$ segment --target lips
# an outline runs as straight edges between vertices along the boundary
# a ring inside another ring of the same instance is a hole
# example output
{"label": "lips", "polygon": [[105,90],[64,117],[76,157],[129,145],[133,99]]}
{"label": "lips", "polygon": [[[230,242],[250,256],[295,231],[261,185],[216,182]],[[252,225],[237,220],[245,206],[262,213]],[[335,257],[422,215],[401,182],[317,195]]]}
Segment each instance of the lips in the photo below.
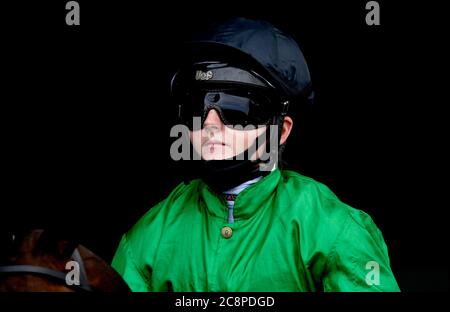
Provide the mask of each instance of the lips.
{"label": "lips", "polygon": [[213,144],[218,145],[226,145],[225,143],[219,140],[209,140],[202,146],[206,146],[215,145]]}

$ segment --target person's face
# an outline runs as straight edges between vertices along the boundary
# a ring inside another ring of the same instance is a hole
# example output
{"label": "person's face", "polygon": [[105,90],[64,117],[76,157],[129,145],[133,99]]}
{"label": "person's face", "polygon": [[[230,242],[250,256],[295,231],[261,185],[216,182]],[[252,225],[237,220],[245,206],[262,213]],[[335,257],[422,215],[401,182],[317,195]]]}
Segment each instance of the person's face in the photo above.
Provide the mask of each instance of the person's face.
{"label": "person's face", "polygon": [[[223,160],[240,154],[249,148],[253,144],[254,144],[257,138],[266,131],[266,126],[248,130],[237,130],[224,125],[218,113],[215,109],[211,109],[208,113],[201,130],[190,131],[191,141],[196,152],[201,155],[203,160]],[[262,137],[264,138],[259,144],[257,152],[250,156],[251,160],[258,159],[265,147],[265,133]]]}

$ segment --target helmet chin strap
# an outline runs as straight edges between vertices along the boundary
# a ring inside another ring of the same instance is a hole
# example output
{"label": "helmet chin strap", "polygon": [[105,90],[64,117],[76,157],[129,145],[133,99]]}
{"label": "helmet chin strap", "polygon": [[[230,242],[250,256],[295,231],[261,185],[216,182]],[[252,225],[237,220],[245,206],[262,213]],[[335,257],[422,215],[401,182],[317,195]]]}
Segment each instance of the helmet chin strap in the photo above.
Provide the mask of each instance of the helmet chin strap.
{"label": "helmet chin strap", "polygon": [[[265,176],[269,174],[274,167],[278,165],[277,162],[270,164],[273,159],[273,153],[278,153],[278,147],[281,135],[283,117],[276,116],[272,121],[271,125],[277,125],[278,131],[271,131],[270,126],[258,137],[250,147],[240,154],[232,158],[221,160],[201,160],[202,164],[200,172],[201,179],[213,190],[218,193],[222,192],[259,176]],[[269,159],[265,160],[258,158],[255,160],[251,160],[251,156],[248,150],[257,152],[257,142],[263,139],[265,135],[266,143],[265,149],[268,145],[270,149]],[[270,142],[277,142],[276,146],[271,146]],[[268,168],[261,170],[262,166],[272,166]],[[266,131],[270,132],[270,138],[267,138]]]}

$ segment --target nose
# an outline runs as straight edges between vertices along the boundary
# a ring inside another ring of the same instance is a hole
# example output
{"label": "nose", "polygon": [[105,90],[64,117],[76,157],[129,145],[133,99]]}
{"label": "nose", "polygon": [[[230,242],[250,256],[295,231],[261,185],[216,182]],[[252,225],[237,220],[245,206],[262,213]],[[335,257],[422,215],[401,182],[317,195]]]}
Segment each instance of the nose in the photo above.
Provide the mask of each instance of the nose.
{"label": "nose", "polygon": [[220,130],[222,129],[224,125],[223,124],[222,120],[221,120],[218,112],[214,109],[210,109],[203,124],[203,128],[207,129],[208,128],[213,128],[211,127],[217,128]]}

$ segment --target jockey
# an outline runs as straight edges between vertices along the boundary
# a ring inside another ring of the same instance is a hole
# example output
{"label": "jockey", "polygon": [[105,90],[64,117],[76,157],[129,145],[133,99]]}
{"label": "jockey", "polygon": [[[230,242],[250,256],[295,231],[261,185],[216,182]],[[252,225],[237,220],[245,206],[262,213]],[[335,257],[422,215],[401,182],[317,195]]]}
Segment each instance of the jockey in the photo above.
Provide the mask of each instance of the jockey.
{"label": "jockey", "polygon": [[172,79],[171,90],[180,122],[187,130],[189,143],[198,160],[189,160],[200,165],[195,177],[187,178],[173,190],[167,198],[148,211],[122,238],[112,264],[123,277],[133,291],[399,291],[398,286],[390,267],[388,252],[382,234],[369,215],[340,201],[328,187],[310,178],[293,171],[284,170],[279,166],[280,156],[294,124],[290,112],[300,105],[311,102],[314,96],[308,67],[300,48],[292,38],[266,22],[235,18],[216,26],[187,44],[179,69]]}

